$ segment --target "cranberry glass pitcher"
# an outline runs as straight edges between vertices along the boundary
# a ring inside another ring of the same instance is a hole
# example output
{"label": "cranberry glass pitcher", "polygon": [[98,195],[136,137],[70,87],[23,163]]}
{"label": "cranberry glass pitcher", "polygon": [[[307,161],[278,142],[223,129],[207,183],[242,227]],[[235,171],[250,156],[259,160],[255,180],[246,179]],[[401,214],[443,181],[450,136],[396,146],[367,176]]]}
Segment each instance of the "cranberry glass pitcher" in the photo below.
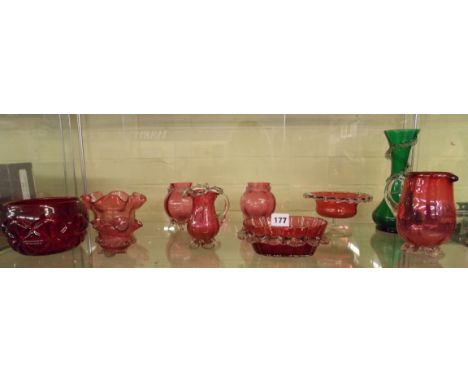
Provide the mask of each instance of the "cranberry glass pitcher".
{"label": "cranberry glass pitcher", "polygon": [[[445,172],[410,172],[405,175],[396,176],[387,185],[385,192],[385,199],[395,215],[397,222],[397,231],[406,241],[402,248],[403,252],[433,256],[438,256],[442,254],[439,245],[449,239],[455,229],[456,221],[456,214],[453,191],[453,183],[459,179],[453,174]],[[399,204],[393,199],[391,191],[393,182],[404,177],[404,184]]]}
{"label": "cranberry glass pitcher", "polygon": [[107,253],[117,253],[123,251],[136,241],[133,235],[134,231],[141,227],[142,223],[135,218],[135,211],[143,205],[146,201],[146,197],[139,193],[135,192],[130,195],[122,191],[114,191],[106,195],[100,192],[96,192],[81,196],[84,205],[94,213],[94,219],[91,223],[94,228],[99,232],[96,241]]}
{"label": "cranberry glass pitcher", "polygon": [[[230,206],[229,201],[222,188],[205,184],[206,185],[197,185],[187,189],[183,194],[192,196],[193,200],[192,212],[187,224],[187,228],[188,232],[193,239],[192,246],[197,247],[201,246],[205,248],[210,248],[214,247],[216,243],[214,239],[218,232],[222,223],[225,219]],[[215,203],[218,195],[223,195],[225,204],[222,214],[216,214]]]}

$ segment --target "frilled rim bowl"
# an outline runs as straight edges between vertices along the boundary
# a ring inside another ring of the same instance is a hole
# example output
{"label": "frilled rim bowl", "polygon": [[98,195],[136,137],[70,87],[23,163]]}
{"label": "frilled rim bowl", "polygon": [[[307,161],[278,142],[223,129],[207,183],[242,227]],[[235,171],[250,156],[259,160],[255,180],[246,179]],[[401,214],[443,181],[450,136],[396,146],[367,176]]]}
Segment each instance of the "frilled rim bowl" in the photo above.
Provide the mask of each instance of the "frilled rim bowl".
{"label": "frilled rim bowl", "polygon": [[315,217],[295,216],[290,216],[290,227],[271,227],[271,218],[262,217],[244,219],[243,227],[238,233],[238,238],[246,241],[252,245],[255,251],[259,254],[270,256],[312,256],[320,243],[328,241],[321,239],[328,223],[323,219]]}
{"label": "frilled rim bowl", "polygon": [[369,202],[373,199],[371,195],[365,193],[355,192],[338,192],[325,191],[321,192],[309,192],[303,194],[304,198],[308,198],[313,199],[317,201],[331,202],[342,203],[356,204]]}
{"label": "frilled rim bowl", "polygon": [[246,231],[258,236],[264,236],[288,238],[320,238],[323,234],[327,225],[327,221],[319,217],[297,216],[290,216],[290,223],[289,227],[281,227],[271,226],[271,217],[258,217],[246,218],[243,223],[243,226]]}

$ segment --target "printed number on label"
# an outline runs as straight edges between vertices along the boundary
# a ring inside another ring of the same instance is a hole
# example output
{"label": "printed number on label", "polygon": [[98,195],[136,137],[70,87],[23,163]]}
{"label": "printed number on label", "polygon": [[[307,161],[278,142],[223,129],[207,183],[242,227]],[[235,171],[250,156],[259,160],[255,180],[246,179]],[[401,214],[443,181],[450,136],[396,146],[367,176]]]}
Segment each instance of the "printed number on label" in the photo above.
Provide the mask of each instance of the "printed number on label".
{"label": "printed number on label", "polygon": [[289,224],[290,218],[289,214],[281,213],[275,213],[271,215],[271,226],[282,227],[289,227]]}

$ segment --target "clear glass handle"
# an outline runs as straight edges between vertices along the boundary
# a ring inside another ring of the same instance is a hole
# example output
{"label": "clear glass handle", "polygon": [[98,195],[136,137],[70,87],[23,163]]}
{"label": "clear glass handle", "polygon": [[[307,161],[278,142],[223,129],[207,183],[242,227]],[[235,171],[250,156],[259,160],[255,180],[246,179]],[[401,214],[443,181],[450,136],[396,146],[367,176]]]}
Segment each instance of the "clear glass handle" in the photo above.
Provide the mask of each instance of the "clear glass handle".
{"label": "clear glass handle", "polygon": [[399,202],[395,201],[392,196],[392,190],[394,183],[398,180],[399,180],[403,183],[405,179],[405,175],[400,173],[392,176],[387,179],[387,181],[384,192],[384,198],[387,204],[394,216],[396,216],[398,208]]}
{"label": "clear glass handle", "polygon": [[224,200],[225,204],[223,212],[217,214],[218,220],[219,218],[220,223],[223,223],[226,218],[227,213],[230,207],[230,202],[228,197],[224,193],[220,193],[218,194],[224,198]]}

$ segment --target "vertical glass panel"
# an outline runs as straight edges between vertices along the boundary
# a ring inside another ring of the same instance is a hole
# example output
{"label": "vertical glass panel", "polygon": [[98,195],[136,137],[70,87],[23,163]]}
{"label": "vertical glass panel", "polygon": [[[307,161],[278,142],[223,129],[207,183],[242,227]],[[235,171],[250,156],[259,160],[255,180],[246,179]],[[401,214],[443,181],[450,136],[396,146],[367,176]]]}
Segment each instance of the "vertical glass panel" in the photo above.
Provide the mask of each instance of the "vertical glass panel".
{"label": "vertical glass panel", "polygon": [[74,195],[73,156],[73,148],[70,141],[71,134],[68,116],[50,115],[0,115],[0,164],[5,165],[10,164],[27,163],[31,164],[36,196],[41,197],[64,195]]}
{"label": "vertical glass panel", "polygon": [[[76,128],[72,128],[70,117],[65,115],[0,115],[0,199],[2,203],[20,199],[28,199],[36,197],[67,196],[73,196],[80,193],[77,182],[77,178],[80,174],[75,172],[76,142],[73,141],[77,135]],[[17,267],[71,267],[84,265],[81,248],[57,254],[45,256],[24,256],[14,251],[7,246],[5,237],[1,233],[0,238],[0,266]]]}

